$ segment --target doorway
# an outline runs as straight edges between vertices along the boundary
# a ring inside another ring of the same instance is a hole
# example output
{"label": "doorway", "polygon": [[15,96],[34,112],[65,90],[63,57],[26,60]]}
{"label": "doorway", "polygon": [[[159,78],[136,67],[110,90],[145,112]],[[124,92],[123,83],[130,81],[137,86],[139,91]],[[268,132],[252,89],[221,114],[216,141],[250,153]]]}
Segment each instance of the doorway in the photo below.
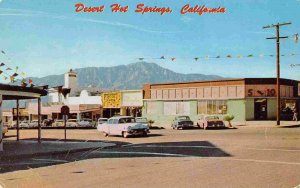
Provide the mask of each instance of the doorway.
{"label": "doorway", "polygon": [[267,99],[263,98],[264,99],[255,99],[254,104],[254,112],[255,120],[267,120]]}

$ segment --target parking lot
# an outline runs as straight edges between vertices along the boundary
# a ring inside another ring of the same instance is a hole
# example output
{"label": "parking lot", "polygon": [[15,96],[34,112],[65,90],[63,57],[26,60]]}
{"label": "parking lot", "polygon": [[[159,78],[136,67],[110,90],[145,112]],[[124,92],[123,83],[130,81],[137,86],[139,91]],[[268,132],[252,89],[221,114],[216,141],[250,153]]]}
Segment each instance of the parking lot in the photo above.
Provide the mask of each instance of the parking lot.
{"label": "parking lot", "polygon": [[[118,143],[116,147],[112,148],[92,150],[87,152],[81,152],[65,155],[55,155],[15,160],[10,162],[0,162],[1,169],[11,165],[10,172],[0,175],[0,180],[9,187],[21,186],[26,187],[37,187],[46,185],[50,187],[58,187],[63,184],[68,187],[104,186],[109,187],[295,187],[300,184],[300,128],[296,126],[290,126],[282,128],[276,127],[242,126],[233,129],[222,129],[214,130],[193,129],[183,130],[161,129],[152,130],[148,137],[137,137],[123,138],[119,136],[113,136],[105,137],[94,129],[67,129],[67,139],[85,142],[93,140]],[[46,140],[60,140],[64,138],[64,129],[44,129],[41,136]],[[21,130],[20,139],[35,139],[37,135],[37,130]],[[15,131],[11,129],[5,139],[14,139]]]}

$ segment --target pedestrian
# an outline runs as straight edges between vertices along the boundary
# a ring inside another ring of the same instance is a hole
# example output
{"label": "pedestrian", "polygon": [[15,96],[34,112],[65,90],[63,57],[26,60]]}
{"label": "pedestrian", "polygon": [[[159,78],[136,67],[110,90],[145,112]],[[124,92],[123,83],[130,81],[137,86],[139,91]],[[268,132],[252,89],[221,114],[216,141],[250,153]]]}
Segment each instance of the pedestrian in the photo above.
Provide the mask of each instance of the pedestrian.
{"label": "pedestrian", "polygon": [[298,121],[298,112],[296,107],[294,107],[293,110],[293,121]]}

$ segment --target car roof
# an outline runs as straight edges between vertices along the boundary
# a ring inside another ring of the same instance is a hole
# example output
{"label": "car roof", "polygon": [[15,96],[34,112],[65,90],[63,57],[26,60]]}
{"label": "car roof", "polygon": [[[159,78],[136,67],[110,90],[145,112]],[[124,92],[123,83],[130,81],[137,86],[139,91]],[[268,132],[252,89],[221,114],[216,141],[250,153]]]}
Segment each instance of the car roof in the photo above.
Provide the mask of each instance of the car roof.
{"label": "car roof", "polygon": [[115,119],[128,118],[135,118],[131,116],[116,116],[114,117],[109,118],[111,119]]}

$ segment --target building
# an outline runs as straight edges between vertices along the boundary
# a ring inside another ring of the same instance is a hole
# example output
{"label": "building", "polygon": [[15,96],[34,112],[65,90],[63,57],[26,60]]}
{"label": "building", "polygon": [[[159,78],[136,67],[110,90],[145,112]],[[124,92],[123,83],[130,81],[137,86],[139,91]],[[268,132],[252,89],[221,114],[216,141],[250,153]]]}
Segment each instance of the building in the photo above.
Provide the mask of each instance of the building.
{"label": "building", "polygon": [[[101,97],[97,88],[90,87],[84,88],[79,87],[77,83],[77,79],[78,77],[76,72],[71,69],[69,72],[65,73],[64,78],[64,86],[59,86],[48,89],[48,101],[42,104],[41,115],[42,113],[42,119],[63,119],[61,112],[61,107],[65,105],[69,106],[70,110],[70,114],[68,118],[71,119],[76,119],[80,120],[83,118],[87,118],[91,119],[95,121],[100,117],[102,117],[102,104]],[[36,103],[29,103],[28,107],[29,121],[37,119],[37,113]],[[63,90],[69,90],[71,93],[64,93]]]}
{"label": "building", "polygon": [[137,117],[141,116],[142,112],[143,100],[143,91],[141,90],[121,90],[119,91],[105,92],[101,94],[102,99],[103,115],[103,117],[109,118],[115,115],[125,115]]}
{"label": "building", "polygon": [[[193,121],[196,121],[199,114],[207,114],[223,116],[227,114],[230,114],[235,116],[234,122],[244,122],[250,120],[274,120],[276,117],[276,78],[243,78],[241,79],[215,80],[211,81],[204,81],[177,83],[145,84],[143,89],[144,91],[144,101],[143,116],[153,120],[157,123],[169,126],[176,115],[189,115]],[[290,116],[283,114],[296,105],[299,107],[299,102],[300,90],[299,81],[287,79],[281,79],[281,94],[281,102],[282,118],[287,118]]]}

